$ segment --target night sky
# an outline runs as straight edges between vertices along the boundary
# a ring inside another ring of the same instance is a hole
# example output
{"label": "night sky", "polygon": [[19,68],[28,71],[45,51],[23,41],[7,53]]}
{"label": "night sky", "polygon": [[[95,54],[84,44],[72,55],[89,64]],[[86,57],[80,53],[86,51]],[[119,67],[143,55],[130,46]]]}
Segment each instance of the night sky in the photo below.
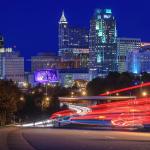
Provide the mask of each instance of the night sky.
{"label": "night sky", "polygon": [[150,0],[0,0],[0,33],[5,36],[6,47],[11,47],[14,45],[16,45],[18,51],[26,58],[30,58],[31,55],[34,55],[39,52],[58,52],[58,43],[57,39],[58,29],[58,22],[61,15],[62,10],[64,9],[67,18],[69,22],[73,25],[89,27],[89,21],[92,15],[95,8],[112,8],[113,13],[117,20],[118,30],[118,35],[121,37],[133,37],[142,38],[142,41],[150,41]]}

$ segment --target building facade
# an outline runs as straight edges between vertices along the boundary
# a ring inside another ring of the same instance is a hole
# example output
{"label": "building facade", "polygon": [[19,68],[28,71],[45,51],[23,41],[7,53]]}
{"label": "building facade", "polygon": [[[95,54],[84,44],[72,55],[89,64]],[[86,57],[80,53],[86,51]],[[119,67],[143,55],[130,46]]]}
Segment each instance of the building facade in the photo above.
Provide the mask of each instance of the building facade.
{"label": "building facade", "polygon": [[60,69],[59,72],[59,76],[60,82],[63,86],[68,87],[72,87],[74,83],[76,80],[80,80],[89,81],[89,74],[88,69]]}
{"label": "building facade", "polygon": [[49,53],[38,53],[38,55],[36,56],[32,56],[31,59],[31,72],[34,73],[36,71],[43,69],[59,68],[58,67],[59,61],[59,57],[53,54]]}
{"label": "building facade", "polygon": [[[75,63],[75,65],[78,61],[79,65],[78,66],[82,68],[83,67],[87,67],[89,54],[89,32],[86,28],[80,27],[74,27],[70,26],[70,25],[67,20],[63,12],[59,22],[59,37],[58,35],[59,41],[59,55],[61,58],[61,62],[67,62],[71,61]],[[76,64],[75,66],[77,66]]]}
{"label": "building facade", "polygon": [[141,72],[145,72],[150,73],[150,49],[148,50],[144,50],[142,49],[140,53],[140,60],[141,68]]}
{"label": "building facade", "polygon": [[118,56],[118,70],[120,73],[128,71],[128,69],[126,65],[127,57],[128,53],[131,53],[136,50],[140,50],[141,48],[141,39],[135,38],[117,38],[117,42]]}
{"label": "building facade", "polygon": [[15,52],[5,52],[7,53],[2,53],[0,54],[1,66],[1,77],[2,79],[11,80],[15,82],[19,82],[18,83],[24,82],[24,58],[19,56],[19,54]]}
{"label": "building facade", "polygon": [[57,33],[59,33],[58,37],[59,43],[59,56],[62,56],[64,52],[68,51],[69,45],[69,29],[67,20],[65,16],[64,12],[63,10],[62,15],[59,22],[59,32]]}
{"label": "building facade", "polygon": [[117,71],[117,42],[117,38],[116,21],[112,13],[111,9],[96,9],[92,18],[90,22],[90,27],[89,46],[89,66],[91,70],[93,69],[97,69],[100,75],[106,75],[111,71]]}
{"label": "building facade", "polygon": [[139,73],[145,72],[150,73],[150,50],[148,49],[149,50],[145,49],[141,49],[139,50],[135,50],[131,52],[128,53],[127,58],[127,71],[130,72],[131,72],[135,74],[141,74]]}
{"label": "building facade", "polygon": [[141,60],[140,51],[139,50],[135,50],[133,51],[129,51],[126,56],[126,65],[127,71],[135,74],[139,74],[141,71]]}

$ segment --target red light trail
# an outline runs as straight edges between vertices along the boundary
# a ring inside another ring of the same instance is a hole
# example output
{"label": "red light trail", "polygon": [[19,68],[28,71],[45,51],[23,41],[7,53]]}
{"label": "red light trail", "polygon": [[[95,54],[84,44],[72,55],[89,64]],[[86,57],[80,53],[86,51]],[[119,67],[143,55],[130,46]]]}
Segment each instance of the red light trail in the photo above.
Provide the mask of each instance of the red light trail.
{"label": "red light trail", "polygon": [[132,90],[142,87],[150,86],[150,82],[146,82],[148,83],[145,83],[138,85],[125,88],[111,91],[109,91],[105,93],[98,95],[101,96],[105,96],[118,93]]}
{"label": "red light trail", "polygon": [[150,98],[139,98],[139,99],[116,102],[114,102],[103,104],[99,104],[94,106],[90,106],[91,111],[83,115],[77,114],[77,112],[68,110],[59,112],[56,113],[51,116],[51,119],[55,119],[61,117],[69,116],[69,120],[68,120],[70,123],[81,124],[97,125],[101,125],[101,126],[106,124],[105,120],[108,124],[108,121],[110,126],[121,127],[143,127],[146,125],[150,126]]}

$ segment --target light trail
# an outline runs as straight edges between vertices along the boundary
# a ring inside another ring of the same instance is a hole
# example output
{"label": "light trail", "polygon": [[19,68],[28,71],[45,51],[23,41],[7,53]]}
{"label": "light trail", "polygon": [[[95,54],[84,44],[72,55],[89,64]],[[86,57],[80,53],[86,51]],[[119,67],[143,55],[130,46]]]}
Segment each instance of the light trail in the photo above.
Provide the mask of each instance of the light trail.
{"label": "light trail", "polygon": [[20,125],[15,125],[18,127],[52,127],[53,125],[53,120],[42,120],[44,121],[39,121],[34,123],[32,122],[33,123],[28,123]]}
{"label": "light trail", "polygon": [[104,104],[99,104],[94,106],[86,107],[72,105],[71,104],[69,108],[74,110],[69,110],[58,112],[50,118],[56,119],[58,116],[63,117],[69,116],[68,120],[67,121],[67,125],[70,121],[70,123],[80,124],[91,125],[98,125],[102,126],[102,125],[106,126],[125,127],[138,127],[140,128],[146,126],[150,126],[150,98],[141,98],[133,100],[133,99],[125,101],[115,102],[108,103]]}
{"label": "light trail", "polygon": [[123,92],[132,90],[143,87],[150,86],[150,82],[146,82],[148,83],[143,83],[139,85],[129,87],[121,89],[110,91],[106,91],[108,92],[98,95],[101,96],[105,96],[109,95]]}

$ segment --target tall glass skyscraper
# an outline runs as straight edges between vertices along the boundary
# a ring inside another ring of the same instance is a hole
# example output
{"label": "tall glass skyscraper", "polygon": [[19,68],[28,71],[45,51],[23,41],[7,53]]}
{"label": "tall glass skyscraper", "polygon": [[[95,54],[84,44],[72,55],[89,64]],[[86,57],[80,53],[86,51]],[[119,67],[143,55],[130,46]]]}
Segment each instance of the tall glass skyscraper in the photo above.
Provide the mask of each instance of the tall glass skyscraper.
{"label": "tall glass skyscraper", "polygon": [[[62,15],[59,22],[59,56],[61,57],[61,61],[64,62],[71,61],[76,64],[73,66],[83,67],[87,67],[88,63],[89,51],[89,30],[83,27],[75,27],[70,25],[67,20],[64,14],[64,12],[62,12]],[[76,65],[77,64],[79,65]]]}
{"label": "tall glass skyscraper", "polygon": [[69,32],[68,23],[64,13],[64,12],[63,10],[62,15],[59,22],[59,33],[58,37],[59,41],[59,57],[60,55],[61,57],[63,52],[68,50],[69,44]]}
{"label": "tall glass skyscraper", "polygon": [[111,9],[96,9],[92,18],[90,22],[90,28],[89,47],[89,65],[90,69],[97,69],[100,75],[106,75],[111,71],[117,71],[118,65],[117,54],[117,42],[116,40],[117,38],[116,21],[112,13]]}

